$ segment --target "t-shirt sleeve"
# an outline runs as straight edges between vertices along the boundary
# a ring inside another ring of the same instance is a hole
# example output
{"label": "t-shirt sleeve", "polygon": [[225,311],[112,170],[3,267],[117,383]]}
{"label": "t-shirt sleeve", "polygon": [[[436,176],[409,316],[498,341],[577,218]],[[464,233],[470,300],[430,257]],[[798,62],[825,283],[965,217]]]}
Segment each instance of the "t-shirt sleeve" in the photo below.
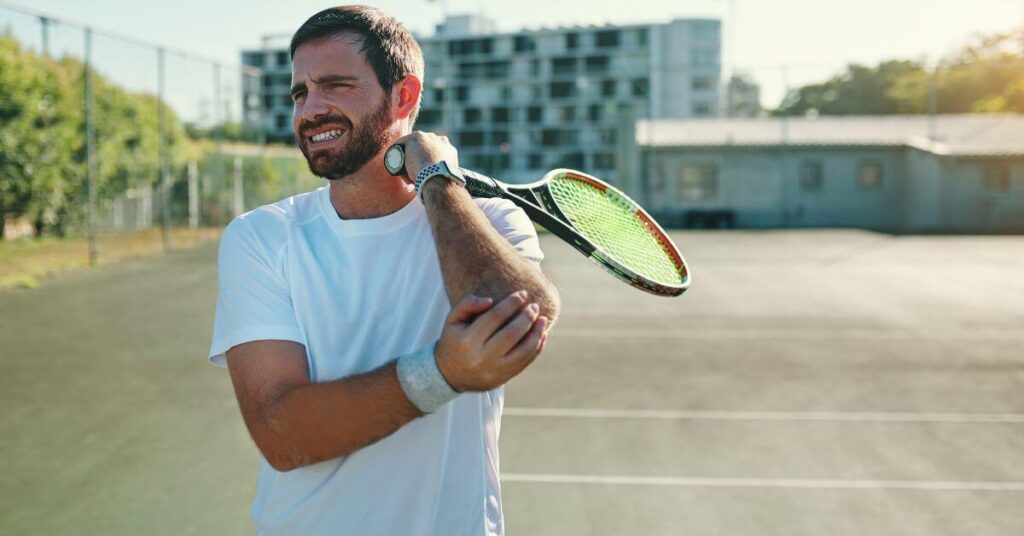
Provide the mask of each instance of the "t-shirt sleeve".
{"label": "t-shirt sleeve", "polygon": [[511,245],[525,257],[537,263],[542,262],[544,255],[540,247],[536,228],[523,209],[506,199],[495,198],[491,199],[481,200],[481,208],[497,231],[509,241]]}
{"label": "t-shirt sleeve", "polygon": [[280,254],[280,249],[269,246],[258,236],[253,225],[244,218],[235,218],[227,227],[220,240],[218,256],[218,292],[212,342],[209,355],[210,363],[226,368],[225,352],[236,345],[256,340],[287,340],[304,343],[296,318],[289,288],[285,278],[274,269]]}

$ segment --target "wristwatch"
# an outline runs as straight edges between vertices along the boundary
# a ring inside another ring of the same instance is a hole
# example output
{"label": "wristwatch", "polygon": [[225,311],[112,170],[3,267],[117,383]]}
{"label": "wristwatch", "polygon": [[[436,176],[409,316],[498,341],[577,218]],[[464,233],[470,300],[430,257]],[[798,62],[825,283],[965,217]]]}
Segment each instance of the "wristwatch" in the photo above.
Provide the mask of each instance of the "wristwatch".
{"label": "wristwatch", "polygon": [[447,162],[442,160],[423,168],[418,174],[414,183],[416,192],[422,198],[424,185],[430,180],[436,177],[443,177],[462,186],[466,186],[466,181],[458,167],[454,166],[450,167]]}

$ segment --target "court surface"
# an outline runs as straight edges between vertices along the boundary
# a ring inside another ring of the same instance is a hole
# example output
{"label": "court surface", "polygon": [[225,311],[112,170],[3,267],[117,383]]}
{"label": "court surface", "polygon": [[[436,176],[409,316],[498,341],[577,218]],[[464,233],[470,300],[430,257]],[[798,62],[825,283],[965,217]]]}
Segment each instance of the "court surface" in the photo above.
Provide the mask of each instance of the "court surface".
{"label": "court surface", "polygon": [[[500,458],[508,535],[1024,535],[1024,237],[893,236],[857,231],[803,231],[674,233],[694,270],[693,287],[678,300],[648,296],[619,283],[555,239],[544,237],[545,269],[562,290],[563,316],[543,357],[507,387]],[[52,281],[38,289],[0,292],[0,461],[0,534],[252,534],[248,516],[258,458],[241,422],[226,372],[205,364],[215,297],[215,247],[210,245]]]}

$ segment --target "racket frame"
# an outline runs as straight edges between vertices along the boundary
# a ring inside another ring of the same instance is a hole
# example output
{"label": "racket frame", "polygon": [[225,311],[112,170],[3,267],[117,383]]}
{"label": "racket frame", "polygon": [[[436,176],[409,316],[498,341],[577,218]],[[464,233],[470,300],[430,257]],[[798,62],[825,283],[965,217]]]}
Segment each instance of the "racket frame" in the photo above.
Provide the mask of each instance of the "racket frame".
{"label": "racket frame", "polygon": [[[524,210],[531,219],[572,246],[585,256],[619,279],[638,289],[660,296],[679,296],[688,289],[691,279],[687,263],[664,230],[644,209],[618,189],[590,175],[576,170],[561,168],[550,170],[539,180],[531,183],[511,185],[461,167],[463,176],[467,181],[466,187],[474,197],[501,197],[511,201]],[[566,175],[575,180],[583,181],[628,205],[630,209],[642,222],[669,255],[682,277],[680,285],[668,285],[645,277],[627,268],[602,248],[580,234],[564,214],[548,189],[548,184],[555,176]]]}

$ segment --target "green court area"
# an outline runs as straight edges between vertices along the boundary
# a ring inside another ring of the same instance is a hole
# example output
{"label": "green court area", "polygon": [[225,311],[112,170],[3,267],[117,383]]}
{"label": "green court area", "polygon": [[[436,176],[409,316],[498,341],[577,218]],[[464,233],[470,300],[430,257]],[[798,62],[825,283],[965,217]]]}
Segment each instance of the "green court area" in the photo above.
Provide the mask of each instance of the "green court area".
{"label": "green court area", "polygon": [[[501,435],[503,486],[507,535],[713,534],[718,535],[1024,535],[1024,237],[893,236],[857,231],[810,231],[674,233],[695,273],[691,290],[676,300],[645,295],[620,283],[550,236],[543,237],[545,268],[562,291],[564,313],[544,356],[508,386]],[[214,244],[115,265],[0,294],[0,451],[5,477],[0,483],[0,534],[252,534],[249,514],[258,457],[240,419],[227,374],[206,362],[216,292]]]}

